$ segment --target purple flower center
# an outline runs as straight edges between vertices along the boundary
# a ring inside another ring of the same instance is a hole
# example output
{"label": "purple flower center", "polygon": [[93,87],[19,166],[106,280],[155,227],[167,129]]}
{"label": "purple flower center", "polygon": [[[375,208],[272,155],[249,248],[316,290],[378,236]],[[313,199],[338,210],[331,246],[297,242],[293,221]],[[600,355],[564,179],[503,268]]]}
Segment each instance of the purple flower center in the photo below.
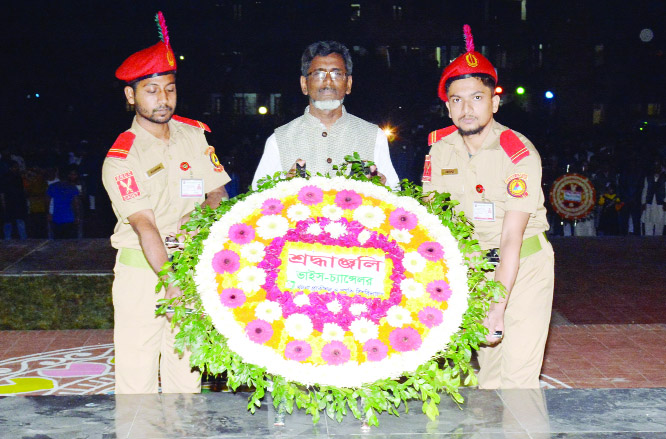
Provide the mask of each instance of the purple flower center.
{"label": "purple flower center", "polygon": [[349,196],[348,196],[343,199],[347,202],[351,202],[352,200],[353,199]]}
{"label": "purple flower center", "polygon": [[337,357],[341,356],[341,351],[338,349],[334,349],[333,351],[332,349],[331,355],[335,357]]}
{"label": "purple flower center", "polygon": [[232,294],[228,297],[232,300],[235,300],[236,299],[236,295],[234,294]]}
{"label": "purple flower center", "polygon": [[298,346],[294,348],[294,352],[297,353],[301,353],[303,351],[302,347]]}
{"label": "purple flower center", "polygon": [[257,334],[261,334],[263,331],[263,329],[259,327],[256,327],[254,330],[255,333]]}

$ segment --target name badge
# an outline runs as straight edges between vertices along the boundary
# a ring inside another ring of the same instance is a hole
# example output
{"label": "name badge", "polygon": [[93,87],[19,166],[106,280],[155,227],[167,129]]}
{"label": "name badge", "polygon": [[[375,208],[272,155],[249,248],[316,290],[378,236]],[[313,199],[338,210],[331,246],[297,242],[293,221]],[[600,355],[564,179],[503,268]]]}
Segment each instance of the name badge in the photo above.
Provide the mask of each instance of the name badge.
{"label": "name badge", "polygon": [[146,174],[149,178],[153,176],[161,171],[165,169],[165,168],[162,162],[147,171]]}
{"label": "name badge", "polygon": [[203,179],[181,179],[181,197],[186,198],[200,198],[204,196],[204,183]]}
{"label": "name badge", "polygon": [[454,175],[458,174],[458,169],[456,168],[452,168],[454,169],[441,169],[441,175]]}
{"label": "name badge", "polygon": [[475,200],[473,210],[473,219],[477,221],[495,221],[494,203],[490,202],[476,202]]}

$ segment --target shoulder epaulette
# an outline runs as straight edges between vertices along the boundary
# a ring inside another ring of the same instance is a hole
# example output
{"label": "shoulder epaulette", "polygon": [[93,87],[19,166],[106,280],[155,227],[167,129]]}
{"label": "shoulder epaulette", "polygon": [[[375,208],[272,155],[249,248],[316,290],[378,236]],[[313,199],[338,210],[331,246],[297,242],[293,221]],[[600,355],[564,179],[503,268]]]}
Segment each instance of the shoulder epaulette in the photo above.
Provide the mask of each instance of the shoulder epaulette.
{"label": "shoulder epaulette", "polygon": [[129,153],[134,141],[136,135],[128,131],[125,131],[119,135],[107,154],[106,157],[125,159]]}
{"label": "shoulder epaulette", "polygon": [[173,120],[186,124],[199,128],[200,128],[208,132],[211,132],[210,128],[205,124],[199,121],[191,119],[178,116],[174,114],[172,117]]}
{"label": "shoulder epaulette", "polygon": [[518,162],[529,155],[529,150],[513,131],[507,129],[500,134],[500,145],[514,164]]}
{"label": "shoulder epaulette", "polygon": [[429,134],[428,139],[428,144],[429,146],[435,143],[441,139],[453,133],[453,132],[457,131],[457,127],[455,125],[451,125],[451,126],[434,131]]}

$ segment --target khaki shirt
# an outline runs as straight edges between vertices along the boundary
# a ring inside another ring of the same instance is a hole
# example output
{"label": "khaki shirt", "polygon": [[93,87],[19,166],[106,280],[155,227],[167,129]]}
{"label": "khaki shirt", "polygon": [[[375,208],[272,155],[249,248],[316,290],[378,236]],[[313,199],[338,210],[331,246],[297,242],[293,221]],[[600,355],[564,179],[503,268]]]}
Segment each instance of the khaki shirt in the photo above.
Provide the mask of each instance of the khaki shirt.
{"label": "khaki shirt", "polygon": [[[548,230],[543,190],[541,186],[542,170],[540,157],[533,144],[520,133],[514,132],[529,150],[529,155],[514,164],[500,145],[500,134],[508,128],[493,120],[491,130],[478,152],[470,158],[462,137],[457,130],[432,145],[430,153],[432,174],[430,182],[423,182],[424,193],[432,190],[450,193],[452,199],[461,202],[455,209],[462,210],[475,226],[474,237],[478,239],[482,249],[499,248],[503,219],[507,211],[519,211],[531,214],[524,235],[524,239]],[[494,207],[494,220],[486,221],[474,219],[474,202],[492,202]],[[483,188],[483,192],[476,191],[479,184]]]}
{"label": "khaki shirt", "polygon": [[[178,220],[205,200],[204,194],[226,184],[231,179],[225,171],[217,172],[207,151],[209,146],[201,129],[173,120],[169,121],[170,139],[168,143],[156,138],[139,125],[135,117],[129,132],[136,136],[126,158],[107,157],[104,162],[102,172],[103,183],[112,203],[113,209],[118,221],[110,241],[114,248],[129,248],[141,250],[138,237],[130,225],[127,218],[138,211],[150,209],[154,212],[157,227],[163,239],[171,233],[177,233]],[[201,196],[182,196],[197,193]]]}

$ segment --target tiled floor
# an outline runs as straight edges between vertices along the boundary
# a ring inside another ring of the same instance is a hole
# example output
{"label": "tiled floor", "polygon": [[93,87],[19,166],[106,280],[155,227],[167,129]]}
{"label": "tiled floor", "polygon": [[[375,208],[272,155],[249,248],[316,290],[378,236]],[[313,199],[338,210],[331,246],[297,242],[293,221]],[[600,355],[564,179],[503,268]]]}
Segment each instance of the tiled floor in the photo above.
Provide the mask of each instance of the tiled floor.
{"label": "tiled floor", "polygon": [[[577,439],[654,439],[666,437],[666,305],[666,270],[662,267],[666,256],[665,238],[556,238],[556,286],[553,315],[542,374],[542,391],[487,391],[465,388],[466,403],[460,408],[444,396],[439,406],[441,416],[435,421],[427,420],[417,404],[410,404],[410,412],[397,417],[380,416],[381,426],[364,432],[359,421],[347,417],[340,425],[324,417],[316,427],[301,411],[289,416],[284,427],[274,427],[275,412],[268,402],[253,416],[246,411],[247,394],[215,393],[196,395],[109,395],[113,388],[113,347],[111,330],[31,331],[0,331],[0,438],[76,439],[81,438],[260,438],[328,437],[469,439],[474,438],[544,439],[548,438]],[[12,260],[0,254],[0,274],[14,275],[60,271],[58,249],[41,242],[37,247],[15,252],[22,260]],[[98,269],[109,272],[113,254],[105,250],[92,251],[105,243],[84,243],[90,254],[100,254],[104,262],[92,261]],[[9,398],[1,394],[70,395]],[[72,270],[89,272],[80,260]]]}

